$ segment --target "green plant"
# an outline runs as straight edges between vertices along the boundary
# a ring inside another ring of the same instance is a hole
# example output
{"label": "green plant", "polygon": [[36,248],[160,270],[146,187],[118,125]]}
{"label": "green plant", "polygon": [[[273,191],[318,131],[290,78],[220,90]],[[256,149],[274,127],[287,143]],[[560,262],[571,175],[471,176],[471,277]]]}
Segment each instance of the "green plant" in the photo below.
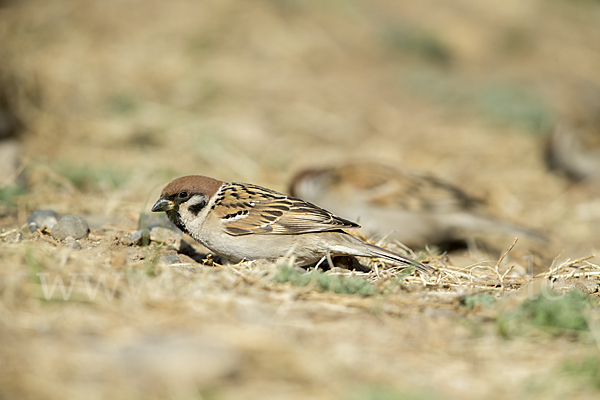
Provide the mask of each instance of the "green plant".
{"label": "green plant", "polygon": [[25,193],[25,189],[23,186],[12,184],[7,186],[0,188],[0,204],[4,203],[5,204],[11,206],[16,207],[15,198]]}
{"label": "green plant", "polygon": [[27,267],[29,274],[31,282],[35,284],[40,284],[40,279],[38,274],[41,273],[44,268],[38,259],[34,254],[33,249],[28,245],[25,252],[25,263]]}
{"label": "green plant", "polygon": [[424,393],[405,393],[389,387],[380,385],[371,385],[357,391],[353,396],[349,397],[350,400],[426,400],[435,398],[434,396]]}
{"label": "green plant", "polygon": [[450,49],[440,38],[431,32],[419,29],[415,29],[397,26],[394,26],[387,29],[384,33],[384,40],[392,50],[405,54],[412,54],[439,65],[446,65],[451,62],[452,56]]}
{"label": "green plant", "polygon": [[466,296],[461,302],[467,309],[473,309],[481,307],[485,308],[490,306],[496,301],[493,295],[486,293],[477,293],[479,294],[470,295]]}
{"label": "green plant", "polygon": [[582,360],[570,361],[564,364],[563,371],[569,375],[575,376],[583,380],[596,390],[600,390],[600,359],[597,354],[595,354]]}
{"label": "green plant", "polygon": [[525,300],[516,311],[506,314],[500,315],[497,320],[498,331],[503,336],[508,338],[512,335],[525,333],[531,331],[530,327],[536,327],[555,336],[563,335],[579,337],[590,330],[587,320],[587,316],[593,304],[592,300],[579,290],[572,290],[564,295],[551,291],[543,292],[535,298]]}
{"label": "green plant", "polygon": [[149,277],[156,277],[159,273],[158,269],[157,271],[158,258],[160,254],[160,250],[161,246],[149,246],[145,248],[144,264],[144,273]]}
{"label": "green plant", "polygon": [[107,107],[108,111],[112,114],[123,116],[131,114],[137,110],[137,106],[136,101],[133,96],[129,95],[120,93],[121,94],[115,94],[111,96],[107,99]]}
{"label": "green plant", "polygon": [[551,125],[553,117],[550,111],[543,101],[534,94],[516,87],[504,85],[488,87],[477,94],[474,100],[478,109],[494,122],[520,127],[534,133],[546,132]]}
{"label": "green plant", "polygon": [[535,325],[563,329],[588,331],[589,329],[585,314],[589,310],[591,305],[590,300],[587,295],[578,290],[572,290],[563,296],[553,292],[548,295],[540,295],[534,300],[526,300],[521,307],[521,311],[526,319]]}
{"label": "green plant", "polygon": [[304,273],[290,266],[285,265],[280,268],[274,280],[279,283],[284,283],[289,282],[291,285],[303,287],[310,285],[314,285],[317,290],[325,292],[331,292],[341,294],[357,294],[361,296],[368,296],[376,294],[376,288],[363,278],[348,276],[338,276],[327,274],[319,270],[315,270]]}

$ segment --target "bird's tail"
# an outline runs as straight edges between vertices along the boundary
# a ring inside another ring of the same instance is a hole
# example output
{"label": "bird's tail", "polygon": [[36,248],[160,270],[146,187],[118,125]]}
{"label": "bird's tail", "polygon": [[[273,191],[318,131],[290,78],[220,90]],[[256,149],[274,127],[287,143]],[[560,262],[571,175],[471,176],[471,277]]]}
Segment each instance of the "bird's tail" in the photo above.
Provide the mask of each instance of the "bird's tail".
{"label": "bird's tail", "polygon": [[380,258],[399,264],[417,268],[420,271],[427,273],[433,272],[433,268],[420,262],[387,249],[365,242],[350,235],[347,235],[349,240],[352,241],[353,247],[356,251],[355,256],[372,257]]}

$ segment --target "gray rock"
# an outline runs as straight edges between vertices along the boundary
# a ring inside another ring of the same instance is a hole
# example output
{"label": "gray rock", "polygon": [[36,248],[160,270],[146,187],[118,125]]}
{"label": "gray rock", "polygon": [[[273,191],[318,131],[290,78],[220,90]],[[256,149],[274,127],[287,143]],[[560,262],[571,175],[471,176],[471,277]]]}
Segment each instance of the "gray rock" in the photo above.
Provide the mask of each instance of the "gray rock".
{"label": "gray rock", "polygon": [[68,249],[69,248],[75,250],[79,250],[82,248],[80,243],[73,238],[73,237],[70,236],[65,239],[65,241]]}
{"label": "gray rock", "polygon": [[29,229],[32,233],[38,230],[42,231],[45,229],[52,229],[58,221],[59,217],[57,213],[53,210],[49,209],[45,209],[41,210],[35,210],[28,216],[27,221]]}
{"label": "gray rock", "polygon": [[150,240],[150,234],[148,229],[142,229],[144,230],[139,230],[132,233],[130,237],[133,244],[139,246],[146,246],[149,244]]}
{"label": "gray rock", "polygon": [[81,217],[72,215],[68,215],[61,218],[58,222],[53,228],[51,232],[52,237],[58,240],[64,240],[70,236],[74,239],[79,239],[86,238],[89,234],[90,230],[88,224],[85,219]]}
{"label": "gray rock", "polygon": [[173,254],[170,254],[166,255],[162,255],[158,257],[158,263],[170,265],[168,264],[171,264],[181,263],[181,261],[177,255]]}
{"label": "gray rock", "polygon": [[152,242],[161,243],[165,245],[169,248],[177,251],[180,250],[182,237],[181,235],[172,231],[167,228],[159,227],[155,227],[150,230],[150,239]]}
{"label": "gray rock", "polygon": [[132,239],[132,234],[134,233],[119,233],[117,237],[119,243],[125,246],[130,246],[134,244],[133,240]]}

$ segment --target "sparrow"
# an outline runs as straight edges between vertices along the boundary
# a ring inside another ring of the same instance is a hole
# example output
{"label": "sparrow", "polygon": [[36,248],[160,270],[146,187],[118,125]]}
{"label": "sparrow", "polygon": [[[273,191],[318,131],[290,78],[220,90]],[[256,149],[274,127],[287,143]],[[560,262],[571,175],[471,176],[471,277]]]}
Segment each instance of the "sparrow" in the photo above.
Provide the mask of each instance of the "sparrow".
{"label": "sparrow", "polygon": [[576,129],[564,123],[557,125],[547,137],[544,156],[547,165],[550,170],[561,173],[573,181],[596,181],[600,180],[600,122],[592,129]]}
{"label": "sparrow", "polygon": [[600,181],[600,85],[588,80],[567,81],[566,90],[563,94],[563,105],[557,111],[557,122],[546,136],[544,154],[545,162],[549,169],[577,182],[584,181],[596,184]]}
{"label": "sparrow", "polygon": [[389,166],[372,163],[354,163],[327,168],[306,170],[299,173],[293,178],[290,187],[290,194],[319,204],[337,213],[359,219],[367,236],[383,235],[409,246],[423,246],[427,244],[438,244],[470,239],[472,234],[495,232],[543,240],[543,235],[528,229],[493,218],[485,213],[482,200],[472,197],[460,188],[429,175],[397,169]]}
{"label": "sparrow", "polygon": [[168,217],[177,227],[216,254],[233,261],[264,259],[272,261],[288,256],[293,256],[298,265],[309,265],[336,256],[352,256],[378,258],[401,265],[412,266],[423,272],[431,272],[431,267],[394,252],[366,242],[351,235],[343,230],[358,228],[358,224],[340,217],[312,203],[252,184],[225,182],[204,176],[194,175],[176,178],[166,186],[151,210],[155,212],[165,211]]}

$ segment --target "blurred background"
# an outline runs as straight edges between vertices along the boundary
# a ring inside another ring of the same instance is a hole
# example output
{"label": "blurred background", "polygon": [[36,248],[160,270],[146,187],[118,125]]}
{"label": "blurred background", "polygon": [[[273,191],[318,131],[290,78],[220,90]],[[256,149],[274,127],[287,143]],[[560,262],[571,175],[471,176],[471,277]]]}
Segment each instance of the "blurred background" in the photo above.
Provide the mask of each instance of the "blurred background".
{"label": "blurred background", "polygon": [[[3,0],[0,4],[0,49],[1,53],[0,120],[1,136],[15,136],[21,149],[4,150],[14,158],[14,170],[25,169],[28,182],[5,179],[1,190],[6,201],[18,194],[39,194],[24,198],[28,207],[53,206],[115,215],[128,202],[139,211],[139,202],[155,196],[163,183],[183,174],[202,174],[228,181],[246,181],[285,191],[291,177],[302,168],[356,161],[373,161],[430,172],[488,200],[492,208],[524,224],[553,232],[566,241],[579,243],[599,235],[600,208],[593,185],[575,183],[548,171],[543,159],[548,136],[558,125],[586,131],[598,131],[600,108],[600,3],[591,0],[509,1],[494,3],[467,0],[410,2],[341,0],[311,1],[289,0],[215,1],[69,1]],[[74,193],[87,199],[67,205]]]}
{"label": "blurred background", "polygon": [[[600,249],[600,185],[597,177],[600,137],[600,2],[596,0],[426,0],[415,2],[388,0],[168,0],[0,0],[0,229],[24,225],[30,211],[46,207],[63,214],[84,214],[92,226],[135,229],[140,211],[148,211],[163,185],[179,175],[201,174],[227,181],[251,182],[285,192],[293,176],[302,169],[356,162],[374,162],[433,174],[486,201],[495,214],[548,233],[554,243],[545,258],[584,256]],[[211,354],[202,371],[226,376],[224,398],[239,398],[249,386],[258,399],[275,386],[273,398],[338,398],[365,375],[377,383],[417,382],[425,387],[432,382],[452,398],[513,398],[509,388],[525,373],[549,368],[554,351],[590,353],[566,339],[522,356],[525,341],[507,344],[493,334],[485,340],[450,318],[450,302],[439,296],[439,308],[426,308],[434,294],[414,293],[386,303],[385,318],[357,300],[338,297],[313,304],[286,320],[288,295],[237,281],[237,275],[223,267],[223,279],[213,284],[214,275],[177,275],[172,281],[206,285],[197,290],[215,296],[201,303],[190,296],[179,301],[179,285],[158,300],[43,304],[19,284],[2,286],[14,273],[0,281],[3,354],[13,361],[3,381],[34,398],[83,393],[96,396],[119,392],[122,398],[147,398],[148,392],[128,392],[136,370],[116,356],[116,363],[132,375],[121,375],[111,366],[97,372],[94,359],[114,348],[116,341],[136,343],[122,358],[138,367],[158,348],[144,333],[158,328],[192,335],[165,341],[149,364],[155,369],[139,387],[151,387],[155,374],[187,372],[191,356]],[[227,372],[238,360],[198,345],[199,332],[213,329],[211,339],[226,337],[242,355],[241,372]],[[93,257],[95,272],[122,264],[116,252]],[[166,369],[162,354],[175,354],[180,369]],[[81,384],[65,390],[60,384],[68,375]],[[55,369],[56,360],[66,361],[73,369]],[[9,264],[20,266],[24,259],[19,252]],[[237,301],[224,296],[240,289]],[[392,399],[384,394],[360,399]],[[69,264],[73,271],[80,272],[79,261]],[[26,282],[28,273],[24,266],[18,272]],[[334,325],[353,318],[352,325]],[[497,246],[505,250],[512,240]],[[273,375],[282,379],[273,387]]]}

